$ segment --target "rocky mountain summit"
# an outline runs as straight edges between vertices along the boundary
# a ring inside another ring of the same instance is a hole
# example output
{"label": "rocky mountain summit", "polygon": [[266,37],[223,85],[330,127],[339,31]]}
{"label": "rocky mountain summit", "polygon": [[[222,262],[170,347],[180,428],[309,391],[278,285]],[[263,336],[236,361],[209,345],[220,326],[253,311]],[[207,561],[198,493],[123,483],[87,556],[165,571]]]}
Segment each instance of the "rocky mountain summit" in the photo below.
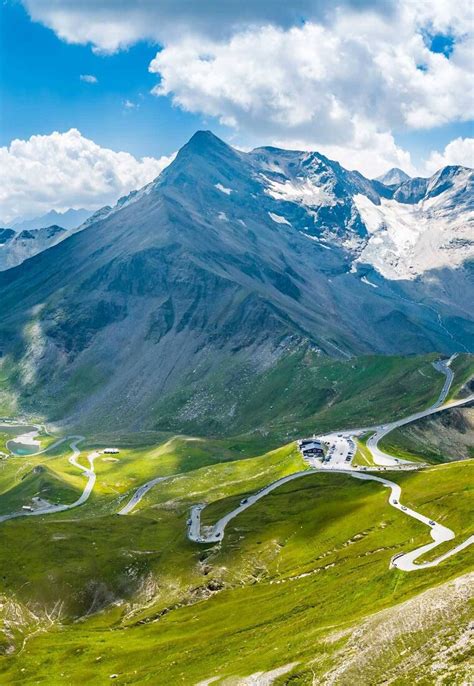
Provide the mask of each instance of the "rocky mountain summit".
{"label": "rocky mountain summit", "polygon": [[179,394],[192,380],[236,374],[236,384],[243,368],[255,375],[272,368],[292,351],[305,347],[321,355],[346,358],[373,353],[406,354],[433,351],[471,350],[473,346],[472,281],[468,260],[473,257],[467,224],[472,206],[472,170],[448,166],[423,184],[411,179],[393,189],[353,172],[319,154],[264,147],[246,153],[235,150],[209,132],[198,132],[180,151],[172,164],[152,183],[98,213],[65,240],[0,275],[2,351],[18,371],[11,381],[20,398],[33,397],[55,415],[92,416],[99,406],[110,422],[126,415],[129,423],[142,423],[170,393]]}

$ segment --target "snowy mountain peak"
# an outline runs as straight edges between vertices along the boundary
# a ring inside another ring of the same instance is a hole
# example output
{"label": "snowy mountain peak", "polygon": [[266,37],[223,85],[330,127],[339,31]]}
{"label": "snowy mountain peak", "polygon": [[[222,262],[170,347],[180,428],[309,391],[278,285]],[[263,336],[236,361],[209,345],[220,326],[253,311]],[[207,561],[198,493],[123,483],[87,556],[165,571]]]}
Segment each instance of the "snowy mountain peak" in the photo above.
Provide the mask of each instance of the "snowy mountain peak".
{"label": "snowy mountain peak", "polygon": [[57,225],[53,225],[37,229],[23,229],[18,232],[12,229],[0,229],[0,271],[7,270],[20,264],[27,259],[43,251],[61,241],[67,234],[67,230]]}
{"label": "snowy mountain peak", "polygon": [[387,186],[391,186],[398,185],[406,181],[410,180],[410,176],[400,168],[394,167],[382,175],[374,179],[380,182]]}
{"label": "snowy mountain peak", "polygon": [[[89,218],[76,231],[82,232],[110,220],[112,226],[119,226],[122,217],[141,217],[155,211],[157,201],[165,206],[172,218],[167,229],[182,241],[196,241],[196,226],[201,225],[200,236],[204,246],[213,230],[230,245],[243,244],[247,231],[256,236],[268,230],[276,243],[282,231],[305,244],[303,250],[320,251],[329,259],[331,251],[356,270],[365,262],[387,278],[397,280],[412,279],[432,269],[459,267],[472,256],[471,223],[474,209],[473,170],[456,166],[445,167],[429,178],[409,178],[402,170],[393,169],[378,180],[369,180],[358,172],[348,170],[318,152],[287,150],[274,147],[260,147],[246,153],[236,150],[208,131],[198,131],[179,152],[174,160],[155,180],[119,199],[114,207],[104,207]],[[34,239],[4,234],[0,268],[5,269],[33,254],[25,243],[35,245],[35,253],[66,237],[68,233],[51,236],[44,230]],[[192,232],[186,237],[183,217],[176,219],[178,206],[188,216],[193,216]],[[389,181],[404,179],[401,183],[385,185]],[[141,237],[145,242],[153,238],[143,233]]]}

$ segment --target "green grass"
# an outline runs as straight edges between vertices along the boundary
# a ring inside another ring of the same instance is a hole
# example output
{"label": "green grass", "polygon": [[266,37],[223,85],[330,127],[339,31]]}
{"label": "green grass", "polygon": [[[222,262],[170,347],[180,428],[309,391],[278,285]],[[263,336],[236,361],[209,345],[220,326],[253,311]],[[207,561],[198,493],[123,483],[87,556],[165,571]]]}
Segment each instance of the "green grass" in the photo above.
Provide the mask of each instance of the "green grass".
{"label": "green grass", "polygon": [[[224,367],[212,376],[199,381],[199,369],[180,391],[158,403],[155,412],[155,425],[168,430],[198,435],[240,435],[248,433],[265,436],[275,447],[302,434],[381,423],[421,409],[435,401],[443,384],[443,376],[433,368],[431,362],[437,358],[435,354],[413,357],[365,356],[343,361],[323,357],[312,351],[300,349],[281,359],[272,369],[260,374],[236,364]],[[183,409],[193,407],[194,418],[190,420],[188,411]]]}
{"label": "green grass", "polygon": [[[336,474],[312,474],[281,486],[228,524],[224,542],[217,546],[193,544],[186,538],[186,522],[192,505],[204,501],[203,522],[211,525],[248,493],[305,466],[291,439],[296,435],[383,422],[426,407],[436,399],[444,378],[432,368],[433,355],[420,358],[367,357],[345,362],[323,359],[309,352],[287,356],[278,367],[238,387],[236,413],[231,417],[225,374],[211,390],[217,402],[215,416],[205,413],[198,422],[175,420],[183,434],[174,435],[163,417],[178,416],[185,397],[174,398],[156,425],[168,430],[137,434],[108,432],[91,434],[81,446],[81,463],[88,451],[112,445],[121,449],[113,462],[103,455],[96,460],[97,483],[90,500],[80,508],[50,516],[19,519],[0,524],[2,537],[0,552],[0,650],[17,651],[0,659],[0,683],[47,684],[109,683],[111,674],[118,674],[118,684],[194,684],[213,676],[243,676],[297,662],[293,676],[281,678],[280,683],[311,684],[338,661],[338,653],[362,619],[456,577],[473,567],[468,549],[438,567],[409,574],[388,567],[392,555],[430,541],[427,527],[387,505],[387,491],[379,485]],[[453,528],[461,541],[468,534],[469,513],[472,509],[472,462],[461,462],[412,473],[386,473],[404,486],[403,502]],[[0,492],[5,509],[17,507],[43,489],[53,501],[70,502],[82,491],[86,479],[68,461],[70,450],[64,443],[41,456],[11,458],[0,462]],[[150,490],[132,515],[123,518],[115,514],[141,483],[158,476],[171,477]],[[356,460],[368,460],[364,436],[359,443]],[[230,439],[216,436],[231,425],[236,435]],[[211,426],[215,438],[204,438],[198,433]],[[325,638],[344,631],[338,639],[328,643]],[[183,435],[189,427],[195,435]]]}
{"label": "green grass", "polygon": [[456,535],[456,542],[450,541],[438,547],[419,561],[434,559],[466,538],[473,533],[472,520],[472,513],[474,509],[474,464],[470,461],[462,461],[432,467],[421,472],[399,474],[393,479],[401,485],[403,490],[402,502],[409,507],[427,513],[431,518],[453,530]]}
{"label": "green grass", "polygon": [[[65,602],[62,627],[30,638],[20,656],[6,657],[0,665],[0,678],[9,683],[54,684],[108,681],[111,673],[118,673],[121,683],[192,684],[215,675],[246,675],[296,661],[304,674],[304,666],[318,655],[322,660],[312,667],[322,674],[341,643],[326,644],[323,637],[352,625],[373,612],[409,598],[470,568],[469,550],[433,569],[409,574],[387,568],[391,555],[429,541],[426,527],[386,505],[387,491],[378,485],[335,474],[313,474],[280,487],[229,523],[222,546],[204,546],[188,542],[185,535],[185,522],[192,503],[213,502],[204,512],[208,523],[233,507],[235,500],[302,464],[291,445],[259,457],[198,467],[151,490],[136,514],[128,517],[100,514],[99,502],[85,506],[90,515],[80,518],[56,515],[39,521],[11,521],[1,527],[4,545],[0,554],[0,590],[14,596],[20,606],[51,608],[61,597]],[[464,461],[418,473],[389,475],[404,484],[404,501],[464,535],[468,530],[469,501],[466,485],[472,482],[472,464]],[[183,454],[173,457],[173,447],[159,446],[170,470],[183,461]],[[102,612],[78,623],[69,623],[75,617],[102,606]],[[103,463],[100,483],[119,463]],[[96,500],[115,502],[102,485]],[[132,467],[123,464],[123,481]],[[146,463],[146,450],[137,461]]]}
{"label": "green grass", "polygon": [[374,462],[373,457],[366,444],[371,435],[373,435],[373,432],[368,432],[355,439],[357,449],[352,462],[356,466],[374,466]]}
{"label": "green grass", "polygon": [[470,354],[459,354],[452,363],[451,367],[454,373],[454,379],[448,398],[451,399],[459,397],[459,394],[464,385],[474,376],[474,355]]}
{"label": "green grass", "polygon": [[18,482],[13,485],[8,491],[1,494],[0,507],[0,514],[5,514],[21,510],[23,505],[31,505],[31,501],[33,497],[38,497],[52,503],[70,503],[75,501],[80,495],[82,488],[75,487],[62,477],[63,476],[48,468],[42,465],[38,465],[29,471],[24,471]]}

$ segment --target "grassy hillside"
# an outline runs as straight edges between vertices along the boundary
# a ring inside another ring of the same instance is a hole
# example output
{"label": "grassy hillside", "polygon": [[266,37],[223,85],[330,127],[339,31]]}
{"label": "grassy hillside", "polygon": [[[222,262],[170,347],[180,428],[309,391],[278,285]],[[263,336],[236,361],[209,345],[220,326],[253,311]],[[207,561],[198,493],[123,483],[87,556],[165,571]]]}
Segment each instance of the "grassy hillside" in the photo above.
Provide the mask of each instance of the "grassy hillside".
{"label": "grassy hillside", "polygon": [[450,461],[474,457],[474,406],[469,407],[455,408],[417,421],[393,431],[384,438],[380,445],[383,450],[396,455],[410,459],[419,459],[435,464]]}
{"label": "grassy hillside", "polygon": [[178,393],[165,399],[154,410],[156,426],[185,433],[218,433],[232,434],[254,432],[269,434],[280,442],[291,439],[302,433],[370,424],[386,421],[425,407],[435,400],[442,386],[443,377],[431,366],[437,355],[410,357],[365,356],[343,361],[327,358],[309,350],[301,349],[284,357],[272,368],[257,377],[245,369],[226,369],[202,381],[189,380]]}
{"label": "grassy hillside", "polygon": [[[111,674],[118,674],[118,683],[195,684],[205,678],[252,674],[294,664],[280,683],[294,674],[291,683],[308,684],[334,669],[353,632],[351,628],[376,612],[406,601],[467,571],[472,566],[468,549],[435,569],[408,574],[388,569],[391,556],[427,541],[427,528],[386,505],[387,492],[377,484],[360,482],[346,476],[312,474],[278,489],[229,524],[224,542],[217,547],[192,544],[185,537],[186,521],[191,504],[209,502],[204,518],[210,523],[233,506],[235,500],[284,474],[301,469],[301,461],[292,444],[259,457],[216,462],[216,444],[177,438],[153,448],[120,452],[117,462],[98,461],[98,490],[84,508],[36,520],[16,520],[1,525],[4,544],[0,553],[0,593],[8,595],[24,622],[15,636],[4,630],[4,651],[18,650],[22,634],[43,630],[29,639],[20,655],[5,656],[0,663],[0,678],[9,683],[70,684],[108,681]],[[467,513],[472,506],[465,485],[472,482],[472,463],[465,462],[393,477],[402,480],[407,503],[453,527],[461,538],[467,533]],[[113,514],[136,480],[155,475],[160,474],[183,472],[153,488],[132,515],[123,518]],[[51,464],[68,474],[64,453],[51,457]],[[386,657],[381,650],[379,662],[371,666],[371,674],[380,674]],[[417,641],[407,642],[408,655],[416,649]],[[439,623],[427,630],[428,638],[439,629]],[[225,456],[230,447],[219,446]]]}
{"label": "grassy hillside", "polygon": [[42,465],[38,465],[28,471],[24,471],[17,481],[8,491],[1,493],[0,504],[0,514],[4,514],[20,510],[23,505],[32,505],[32,498],[39,498],[47,501],[51,503],[68,503],[72,502],[78,498],[82,489],[76,488],[69,483],[63,477],[47,467]]}
{"label": "grassy hillside", "polygon": [[467,387],[474,376],[474,355],[470,354],[459,354],[451,364],[452,369],[455,375],[454,381],[450,391],[449,398],[463,397],[468,391]]}
{"label": "grassy hillside", "polygon": [[[214,370],[207,365],[198,366],[190,376],[181,380],[178,391],[161,395],[141,410],[140,419],[128,411],[116,412],[111,419],[107,403],[83,424],[80,413],[74,412],[75,402],[88,391],[83,385],[87,377],[81,376],[81,390],[72,386],[54,398],[55,408],[46,409],[44,420],[69,423],[71,429],[84,433],[110,431],[129,431],[136,428],[204,436],[222,436],[250,434],[273,440],[274,447],[302,433],[387,421],[407,412],[417,411],[433,402],[442,386],[443,378],[431,365],[437,354],[410,357],[390,356],[366,356],[344,360],[335,360],[302,346],[280,358],[264,371],[239,361],[238,355]],[[14,394],[14,379],[4,376],[1,381],[4,395]],[[25,408],[38,407],[25,400]],[[88,392],[93,395],[95,391],[91,385]]]}
{"label": "grassy hillside", "polygon": [[[375,686],[389,673],[397,685],[430,678],[430,646],[442,646],[463,639],[465,596],[450,582],[473,569],[469,548],[435,568],[408,574],[389,568],[391,556],[430,541],[426,527],[387,505],[387,489],[343,475],[312,473],[277,489],[229,523],[222,545],[195,545],[186,538],[186,523],[192,504],[207,503],[202,522],[210,525],[235,506],[242,497],[287,474],[305,469],[291,435],[353,425],[367,425],[427,407],[437,396],[444,379],[431,365],[432,358],[364,358],[345,362],[323,359],[308,351],[298,358],[289,356],[277,376],[270,372],[257,383],[242,379],[246,392],[233,416],[226,414],[227,390],[219,390],[220,411],[210,420],[219,434],[226,416],[237,431],[233,438],[174,435],[162,419],[158,431],[117,433],[106,426],[83,441],[80,462],[93,449],[118,446],[118,456],[101,455],[96,461],[97,484],[87,504],[65,513],[13,520],[1,524],[2,542],[0,559],[0,683],[51,684],[108,683],[114,673],[119,684],[196,684],[204,680],[272,673],[276,684],[361,683]],[[83,489],[86,478],[67,460],[71,452],[65,442],[42,455],[10,458],[0,462],[1,512],[19,508],[37,494],[54,502],[72,502]],[[401,482],[404,502],[454,529],[459,542],[469,535],[469,514],[472,510],[472,461],[463,461],[390,477]],[[159,476],[168,477],[149,491],[130,516],[116,515],[140,484]],[[465,654],[460,649],[444,659],[464,674]],[[392,654],[376,637],[389,634],[398,652]],[[201,419],[187,419],[185,425],[203,426],[209,419],[205,412]],[[423,623],[423,632],[406,631],[406,622]],[[437,607],[448,594],[452,601],[440,616]],[[358,460],[368,459],[361,439]]]}

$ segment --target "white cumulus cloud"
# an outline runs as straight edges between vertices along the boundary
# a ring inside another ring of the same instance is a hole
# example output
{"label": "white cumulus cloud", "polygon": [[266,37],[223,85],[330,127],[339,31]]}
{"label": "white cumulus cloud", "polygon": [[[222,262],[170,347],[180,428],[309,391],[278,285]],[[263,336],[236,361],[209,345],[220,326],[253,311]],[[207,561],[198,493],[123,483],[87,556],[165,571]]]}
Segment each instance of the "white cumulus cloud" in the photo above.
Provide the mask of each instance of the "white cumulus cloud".
{"label": "white cumulus cloud", "polygon": [[[287,147],[319,150],[368,175],[376,175],[394,164],[416,174],[408,152],[397,146],[394,132],[427,129],[473,118],[472,73],[474,6],[471,0],[296,0],[289,2],[242,0],[140,0],[80,0],[22,0],[33,20],[44,23],[66,42],[90,44],[95,51],[107,53],[123,49],[144,38],[161,44],[149,68],[158,77],[154,95],[167,97],[184,110],[215,118],[235,131],[240,144],[283,144]],[[434,37],[445,40],[450,49],[435,53],[432,43]]]}
{"label": "white cumulus cloud", "polygon": [[84,137],[78,130],[73,128],[64,133],[55,132],[49,135],[35,135],[26,140],[14,139],[8,147],[0,147],[0,215],[4,222],[11,222],[18,217],[42,214],[52,209],[63,211],[69,208],[80,208],[95,209],[101,206],[114,203],[119,197],[146,184],[158,175],[164,167],[168,165],[173,157],[145,157],[138,159],[126,152],[118,152],[101,147],[91,140]]}
{"label": "white cumulus cloud", "polygon": [[94,84],[98,83],[98,80],[96,76],[89,74],[81,74],[80,76],[80,80],[87,83]]}
{"label": "white cumulus cloud", "polygon": [[[274,26],[257,27],[237,33],[228,40],[203,40],[192,37],[185,37],[164,47],[150,64],[150,70],[160,78],[154,94],[168,96],[183,109],[215,116],[223,123],[259,135],[285,136],[297,140],[308,138],[327,144],[352,142],[357,122],[368,122],[379,131],[388,131],[398,128],[427,128],[458,120],[466,120],[474,116],[474,102],[471,96],[471,74],[470,61],[474,44],[465,31],[457,36],[450,57],[430,51],[422,29],[433,26],[427,15],[418,16],[408,3],[397,17],[387,18],[350,13],[341,14],[331,25],[312,23],[286,29]],[[459,31],[469,30],[467,22],[459,27]]]}
{"label": "white cumulus cloud", "polygon": [[432,174],[442,167],[449,165],[459,165],[474,168],[474,138],[465,138],[459,137],[449,143],[442,152],[437,151],[433,151],[426,163],[426,174]]}
{"label": "white cumulus cloud", "polygon": [[184,35],[227,37],[244,27],[269,24],[286,27],[312,19],[327,22],[336,14],[348,8],[363,12],[369,7],[383,15],[391,15],[398,0],[339,0],[333,3],[326,0],[293,0],[287,3],[276,0],[187,0],[145,0],[136,1],[124,0],[34,0],[22,0],[32,19],[40,22],[54,30],[60,38],[71,43],[92,44],[94,51],[108,53],[126,48],[140,40],[152,40],[161,44],[178,39]]}

